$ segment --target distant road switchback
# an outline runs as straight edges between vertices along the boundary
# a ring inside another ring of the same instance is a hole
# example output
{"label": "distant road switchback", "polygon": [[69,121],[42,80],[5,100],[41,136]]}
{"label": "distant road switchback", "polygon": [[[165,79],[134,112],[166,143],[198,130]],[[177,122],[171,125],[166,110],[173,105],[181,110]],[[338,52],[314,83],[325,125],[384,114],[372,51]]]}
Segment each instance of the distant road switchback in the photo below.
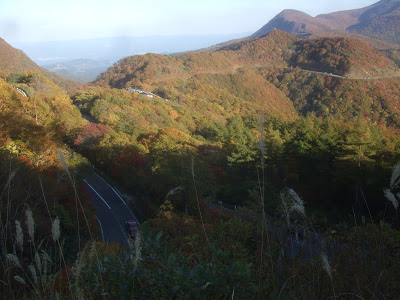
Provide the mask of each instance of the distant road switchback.
{"label": "distant road switchback", "polygon": [[320,74],[327,76],[335,77],[340,78],[351,80],[371,80],[387,78],[400,78],[400,76],[386,76],[368,77],[351,77],[334,74],[326,72],[315,71],[311,70],[303,69],[297,69],[289,67],[284,67],[284,69],[288,69],[294,71],[292,70],[297,70],[303,72],[313,73]]}
{"label": "distant road switchback", "polygon": [[26,93],[24,92],[26,91],[24,91],[18,87],[14,87],[17,91],[25,97],[28,97]]}
{"label": "distant road switchback", "polygon": [[94,173],[85,175],[83,181],[93,200],[93,204],[96,210],[98,220],[101,230],[103,241],[108,242],[116,242],[127,246],[127,239],[129,238],[125,229],[125,222],[128,220],[137,220],[133,213],[123,199],[113,187],[112,187],[101,177],[97,173],[93,172]]}

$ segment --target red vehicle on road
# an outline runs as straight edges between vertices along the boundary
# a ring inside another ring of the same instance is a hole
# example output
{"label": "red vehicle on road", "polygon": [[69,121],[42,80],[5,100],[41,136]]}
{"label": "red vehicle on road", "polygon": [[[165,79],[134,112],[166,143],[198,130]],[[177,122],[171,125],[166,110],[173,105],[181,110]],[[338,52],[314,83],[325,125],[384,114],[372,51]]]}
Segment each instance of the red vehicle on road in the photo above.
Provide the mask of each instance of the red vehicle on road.
{"label": "red vehicle on road", "polygon": [[136,237],[139,227],[139,224],[135,221],[131,220],[129,220],[125,222],[126,230],[129,236],[133,239]]}

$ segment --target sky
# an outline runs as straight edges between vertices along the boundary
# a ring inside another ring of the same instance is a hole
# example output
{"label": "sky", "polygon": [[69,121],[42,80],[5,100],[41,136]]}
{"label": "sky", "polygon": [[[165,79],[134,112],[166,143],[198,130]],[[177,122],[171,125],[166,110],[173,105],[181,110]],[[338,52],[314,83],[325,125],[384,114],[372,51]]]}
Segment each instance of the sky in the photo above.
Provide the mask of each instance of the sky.
{"label": "sky", "polygon": [[189,35],[228,34],[255,32],[281,11],[288,8],[300,10],[314,16],[318,14],[363,7],[374,3],[379,0],[302,0],[205,0],[103,0],[0,0],[0,37],[9,42],[20,42],[68,40],[120,36]]}

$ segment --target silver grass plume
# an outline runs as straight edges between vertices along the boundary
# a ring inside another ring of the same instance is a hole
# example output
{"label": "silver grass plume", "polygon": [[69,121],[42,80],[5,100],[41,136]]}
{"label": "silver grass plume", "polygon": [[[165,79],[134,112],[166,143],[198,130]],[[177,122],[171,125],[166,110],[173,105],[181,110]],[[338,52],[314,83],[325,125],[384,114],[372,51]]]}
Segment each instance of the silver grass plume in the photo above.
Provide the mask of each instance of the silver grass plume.
{"label": "silver grass plume", "polygon": [[81,276],[81,272],[84,265],[83,262],[83,256],[85,252],[86,249],[83,249],[81,253],[80,251],[77,255],[77,258],[75,262],[75,265],[73,269],[73,274],[75,278],[77,283],[78,283],[79,277]]}
{"label": "silver grass plume", "polygon": [[132,261],[134,260],[133,254],[134,252],[134,244],[130,238],[127,239],[128,245],[128,247],[130,251],[129,253],[131,254],[129,256]]}
{"label": "silver grass plume", "polygon": [[58,241],[60,237],[60,221],[58,217],[56,217],[53,222],[52,225],[52,238],[54,242]]}
{"label": "silver grass plume", "polygon": [[23,250],[23,231],[20,222],[17,220],[15,220],[16,232],[16,241],[19,248],[22,253]]}
{"label": "silver grass plume", "polygon": [[328,259],[327,255],[324,253],[321,254],[322,266],[323,268],[331,279],[332,279],[332,270],[330,265]]}
{"label": "silver grass plume", "polygon": [[42,274],[46,277],[48,269],[48,265],[52,263],[52,261],[49,255],[43,250],[41,251],[42,269]]}
{"label": "silver grass plume", "polygon": [[34,241],[34,222],[32,211],[29,209],[25,211],[26,218],[26,222],[28,230],[28,233],[30,237],[32,242]]}
{"label": "silver grass plume", "polygon": [[49,255],[43,250],[41,252],[41,258],[43,262],[45,261],[49,263],[52,263],[52,261]]}
{"label": "silver grass plume", "polygon": [[46,278],[48,269],[48,263],[47,261],[43,261],[42,264],[42,279],[43,281],[47,281],[47,276]]}
{"label": "silver grass plume", "polygon": [[385,190],[384,191],[385,197],[391,202],[395,210],[397,210],[399,203],[398,205],[398,201],[393,193],[388,189],[387,189]]}
{"label": "silver grass plume", "polygon": [[305,217],[306,215],[305,213],[304,202],[297,194],[293,189],[289,188],[284,188],[280,193],[280,197],[285,210],[286,218],[288,219],[291,212],[296,212]]}
{"label": "silver grass plume", "polygon": [[170,190],[167,194],[165,198],[167,198],[172,195],[179,190],[183,190],[183,187],[181,186],[177,186],[179,187],[176,187]]}
{"label": "silver grass plume", "polygon": [[290,216],[288,204],[285,197],[284,196],[283,192],[281,191],[280,195],[283,207],[284,207],[284,211],[286,219],[288,226],[290,223]]}
{"label": "silver grass plume", "polygon": [[396,193],[398,194],[396,196],[392,191],[393,191],[400,186],[400,164],[396,164],[393,169],[389,189],[384,190],[384,194],[387,199],[391,202],[395,210],[397,210],[399,205],[398,201],[396,197],[400,198],[400,193]]}
{"label": "silver grass plume", "polygon": [[43,273],[42,272],[42,263],[39,255],[37,251],[34,256],[34,260],[38,271],[39,271],[39,274]]}
{"label": "silver grass plume", "polygon": [[305,210],[304,205],[298,203],[294,203],[294,205],[293,203],[290,209],[290,213],[291,211],[295,211],[299,213],[303,216],[305,216]]}
{"label": "silver grass plume", "polygon": [[35,284],[36,286],[38,282],[38,280],[36,270],[34,266],[35,265],[29,265],[28,268],[32,276],[33,280],[33,281]]}
{"label": "silver grass plume", "polygon": [[15,168],[17,169],[13,170],[9,176],[8,181],[8,185],[9,185],[16,174],[19,168]]}
{"label": "silver grass plume", "polygon": [[134,267],[136,271],[136,269],[138,264],[141,259],[141,237],[140,232],[138,232],[135,238],[134,246],[135,250]]}
{"label": "silver grass plume", "polygon": [[399,186],[400,184],[400,164],[396,164],[394,167],[392,174],[390,185],[390,189],[392,190]]}
{"label": "silver grass plume", "polygon": [[7,254],[6,256],[8,261],[11,263],[13,263],[11,264],[20,268],[22,268],[20,263],[19,260],[15,254]]}
{"label": "silver grass plume", "polygon": [[57,151],[59,159],[60,159],[62,165],[68,176],[71,181],[72,182],[73,182],[71,174],[69,170],[68,165],[64,156],[60,149],[57,150]]}
{"label": "silver grass plume", "polygon": [[84,268],[83,260],[83,256],[85,252],[86,248],[86,245],[84,250],[83,248],[82,252],[77,253],[77,258],[75,262],[75,265],[73,269],[73,275],[75,279],[75,283],[76,287],[75,291],[77,300],[78,299],[83,299],[83,297],[81,289],[79,286],[79,278],[81,277],[81,273],[83,266]]}
{"label": "silver grass plume", "polygon": [[96,244],[93,240],[90,247],[89,258],[90,261],[95,255],[96,253]]}
{"label": "silver grass plume", "polygon": [[21,276],[16,275],[15,277],[14,275],[14,280],[15,280],[20,283],[24,285],[26,285],[25,280],[20,277]]}
{"label": "silver grass plume", "polygon": [[293,189],[288,189],[288,193],[291,198],[292,198],[293,202],[292,206],[290,210],[292,211],[296,211],[304,216],[305,216],[304,202],[303,201],[297,194]]}

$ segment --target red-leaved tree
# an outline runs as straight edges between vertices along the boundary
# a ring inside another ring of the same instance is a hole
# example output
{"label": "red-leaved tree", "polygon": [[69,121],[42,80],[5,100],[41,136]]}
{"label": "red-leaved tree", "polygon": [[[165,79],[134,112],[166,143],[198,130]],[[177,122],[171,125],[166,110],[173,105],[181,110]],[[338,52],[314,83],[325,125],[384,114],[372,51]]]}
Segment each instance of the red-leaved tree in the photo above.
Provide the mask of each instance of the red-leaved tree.
{"label": "red-leaved tree", "polygon": [[77,147],[87,155],[95,160],[96,160],[96,150],[104,136],[110,133],[110,131],[104,124],[89,123],[83,128],[74,142]]}

